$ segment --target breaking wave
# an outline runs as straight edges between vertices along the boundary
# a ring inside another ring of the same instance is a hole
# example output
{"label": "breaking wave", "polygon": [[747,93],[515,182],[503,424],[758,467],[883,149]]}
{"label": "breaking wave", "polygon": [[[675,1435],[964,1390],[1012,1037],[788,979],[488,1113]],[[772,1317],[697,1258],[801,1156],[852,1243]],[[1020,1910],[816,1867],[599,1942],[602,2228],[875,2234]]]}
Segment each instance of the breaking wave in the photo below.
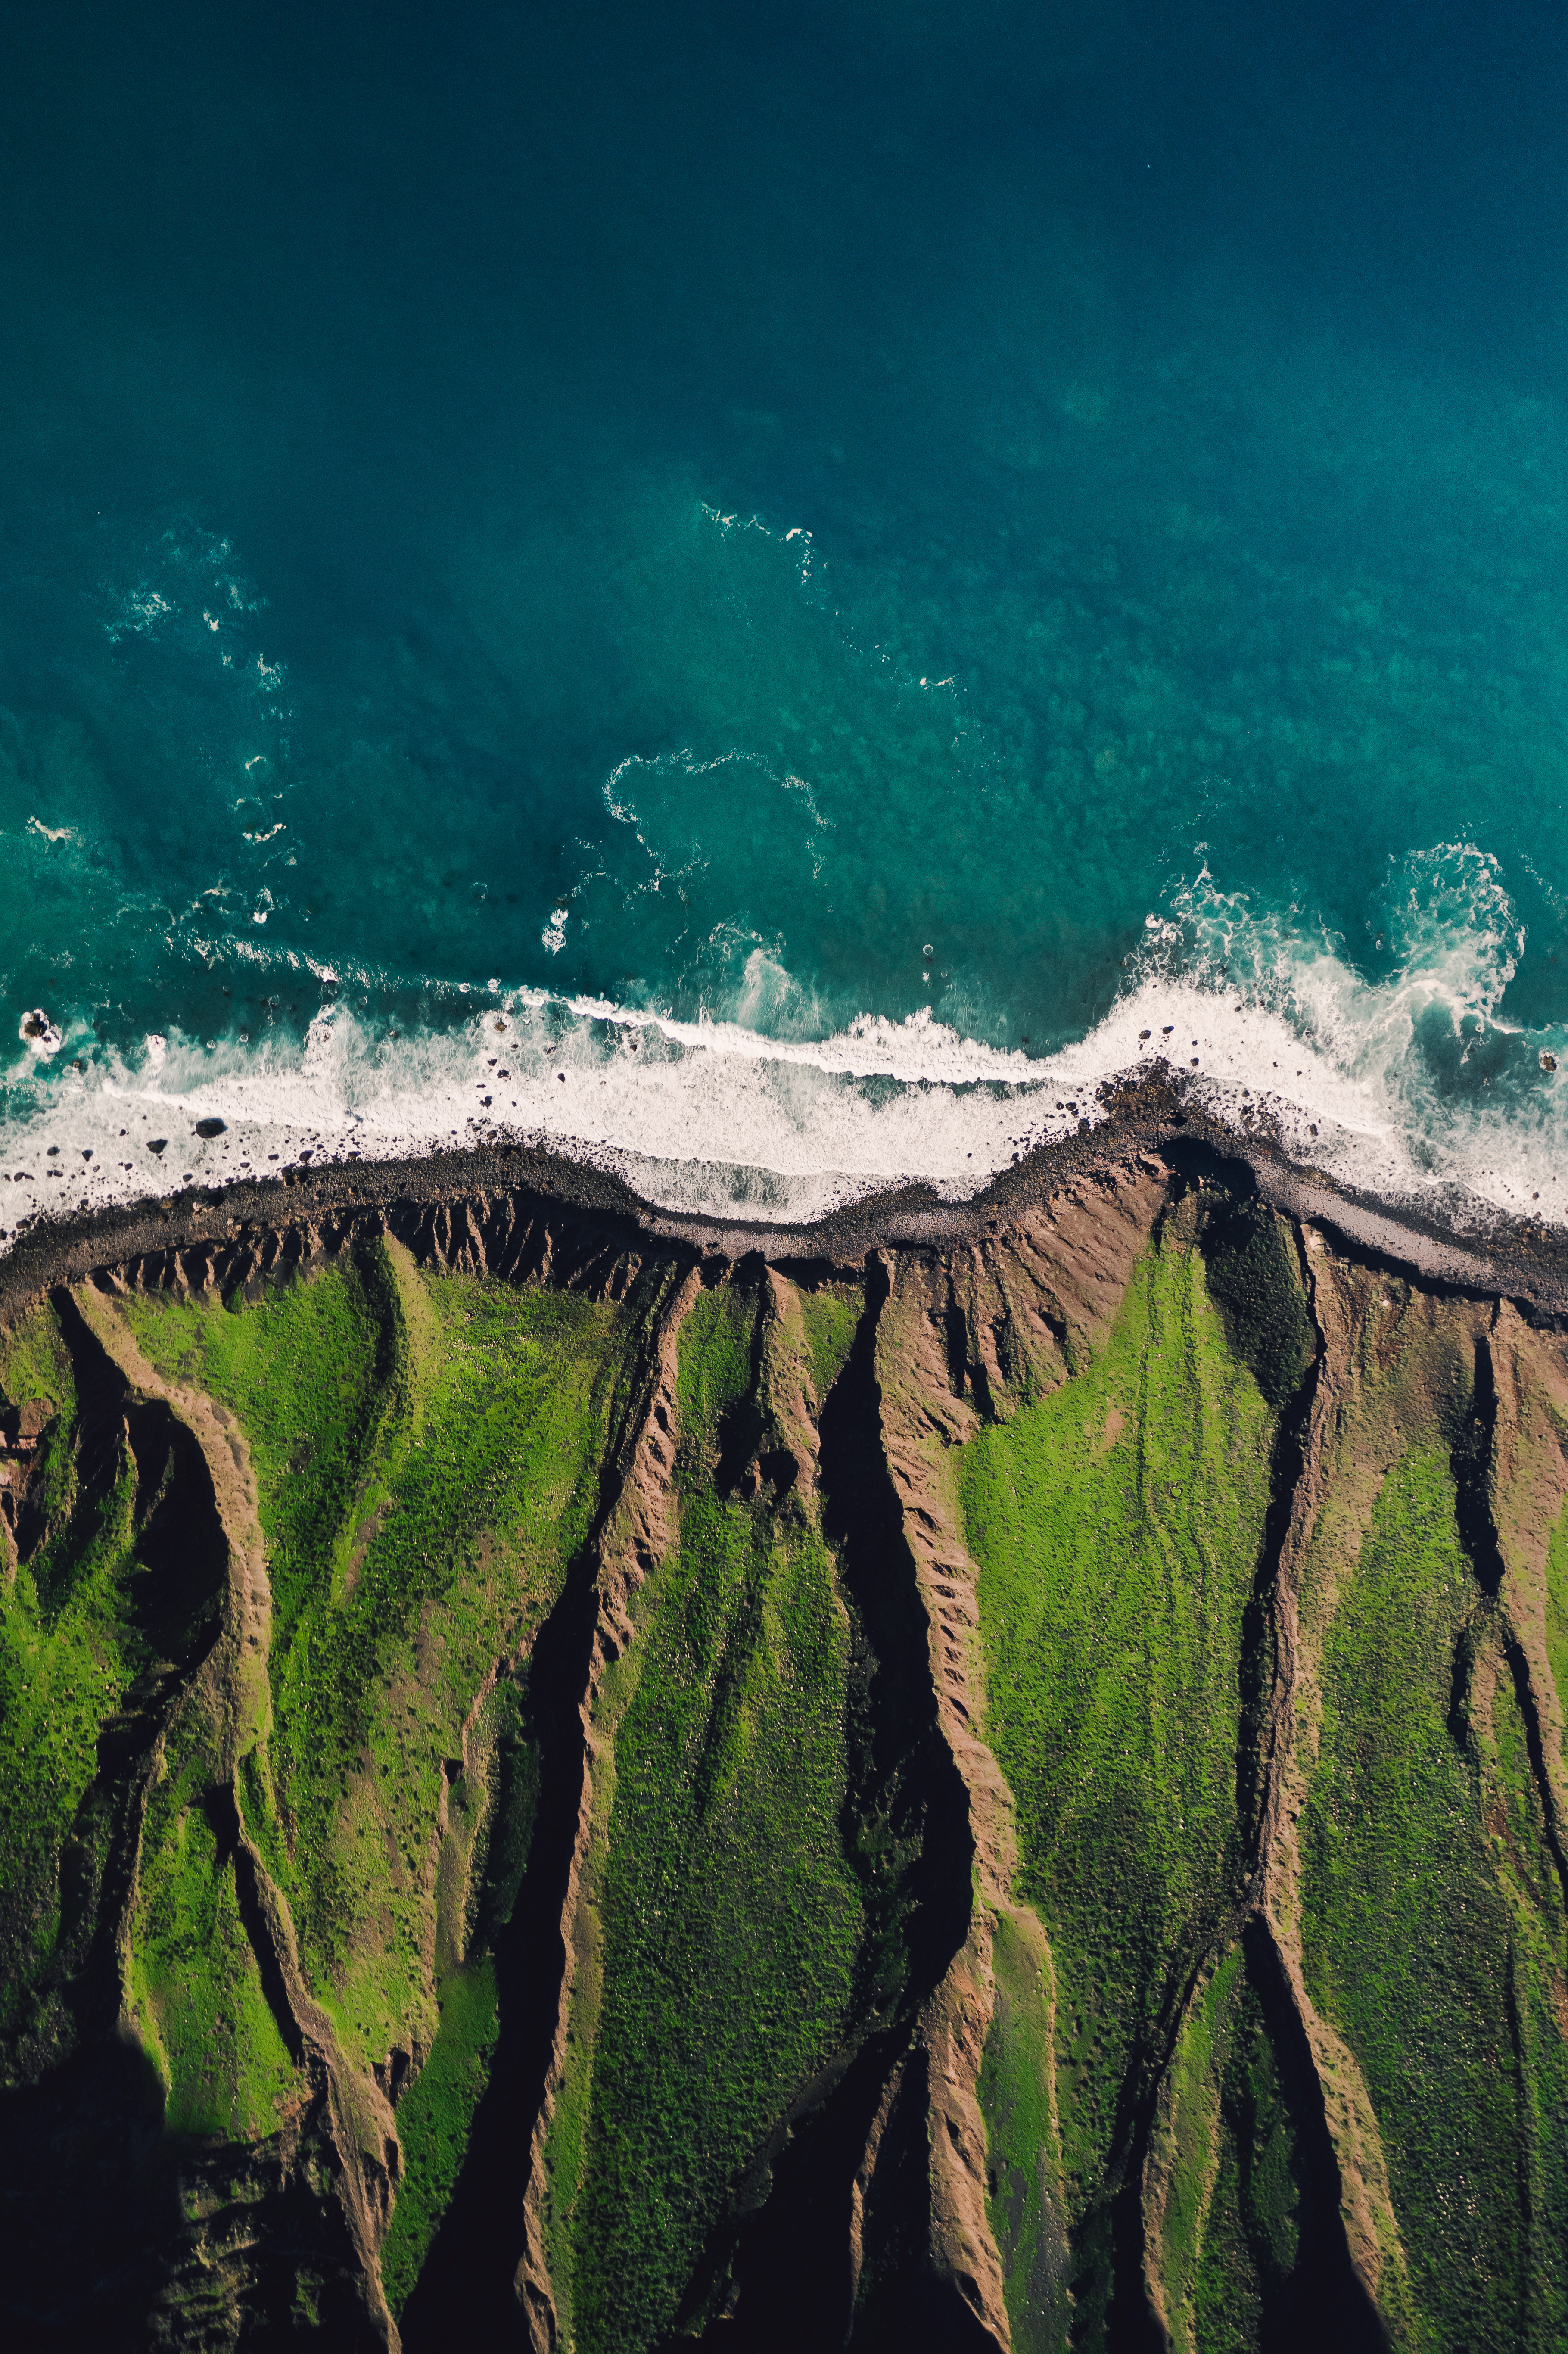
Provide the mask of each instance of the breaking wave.
{"label": "breaking wave", "polygon": [[658,1012],[517,986],[454,984],[450,1026],[404,1031],[355,1001],[354,977],[319,969],[327,998],[300,1040],[193,1042],[173,1026],[127,1056],[90,1053],[92,1034],[50,1008],[8,1076],[19,1112],[3,1130],[0,1221],[7,1241],[38,1216],[274,1172],[304,1161],[391,1159],[489,1141],[528,1140],[620,1172],[650,1203],[678,1212],[803,1219],[892,1183],[923,1181],[949,1201],[966,1198],[1029,1149],[1102,1121],[1104,1083],[1161,1058],[1239,1134],[1266,1129],[1289,1152],[1342,1182],[1481,1227],[1493,1211],[1568,1222],[1568,1111],[1561,1029],[1530,1031],[1502,1012],[1524,937],[1495,859],[1471,843],[1455,843],[1390,864],[1378,930],[1356,953],[1296,908],[1257,908],[1203,873],[1149,920],[1119,999],[1081,1041],[1046,1058],[987,1044],[923,1012],[898,1023],[867,1014],[818,1041],[770,1036],[758,1023],[794,984],[759,952],[747,968],[730,1018],[678,1019]]}

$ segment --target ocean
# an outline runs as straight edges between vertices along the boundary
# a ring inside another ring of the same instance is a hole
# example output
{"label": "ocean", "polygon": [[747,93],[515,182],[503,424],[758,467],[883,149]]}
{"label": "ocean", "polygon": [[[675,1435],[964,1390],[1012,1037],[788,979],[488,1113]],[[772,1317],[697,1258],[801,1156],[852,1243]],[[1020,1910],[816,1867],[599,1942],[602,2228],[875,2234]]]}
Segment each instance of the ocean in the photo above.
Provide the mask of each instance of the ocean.
{"label": "ocean", "polygon": [[14,23],[0,91],[0,1248],[38,1216],[346,1155],[375,1159],[514,1135],[604,1163],[662,1205],[793,1218],[909,1180],[961,1199],[1032,1146],[1103,1118],[1102,1083],[1161,1055],[1216,1112],[1351,1182],[1481,1229],[1497,1214],[1568,1220],[1568,19],[1536,5],[930,5],[122,8],[65,3]]}

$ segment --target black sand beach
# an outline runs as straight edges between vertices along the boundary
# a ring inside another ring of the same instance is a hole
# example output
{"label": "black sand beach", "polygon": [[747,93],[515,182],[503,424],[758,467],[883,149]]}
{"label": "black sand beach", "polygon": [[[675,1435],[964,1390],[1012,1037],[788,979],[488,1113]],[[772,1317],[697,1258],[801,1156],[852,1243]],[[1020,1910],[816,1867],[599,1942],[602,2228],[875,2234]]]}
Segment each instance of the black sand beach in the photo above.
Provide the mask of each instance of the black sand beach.
{"label": "black sand beach", "polygon": [[299,1162],[276,1177],[218,1187],[196,1186],[56,1220],[41,1208],[22,1226],[0,1262],[0,1318],[52,1288],[106,1268],[194,1247],[248,1253],[266,1236],[302,1227],[348,1231],[366,1219],[512,1201],[518,1212],[568,1211],[616,1235],[645,1237],[706,1258],[853,1261],[882,1246],[945,1246],[969,1235],[1002,1231],[1029,1209],[1105,1170],[1152,1155],[1173,1172],[1256,1193],[1277,1210],[1316,1225],[1349,1248],[1427,1285],[1514,1299],[1534,1322],[1555,1327],[1568,1320],[1568,1238],[1536,1223],[1490,1214],[1486,1232],[1455,1226],[1409,1205],[1348,1190],[1320,1171],[1294,1161],[1265,1133],[1238,1134],[1187,1097],[1180,1076],[1160,1068],[1103,1090],[1106,1117],[1073,1137],[1031,1150],[966,1202],[942,1201],[928,1185],[894,1187],[866,1194],[818,1220],[801,1223],[677,1214],[644,1201],[616,1174],[543,1145],[493,1140],[412,1158]]}

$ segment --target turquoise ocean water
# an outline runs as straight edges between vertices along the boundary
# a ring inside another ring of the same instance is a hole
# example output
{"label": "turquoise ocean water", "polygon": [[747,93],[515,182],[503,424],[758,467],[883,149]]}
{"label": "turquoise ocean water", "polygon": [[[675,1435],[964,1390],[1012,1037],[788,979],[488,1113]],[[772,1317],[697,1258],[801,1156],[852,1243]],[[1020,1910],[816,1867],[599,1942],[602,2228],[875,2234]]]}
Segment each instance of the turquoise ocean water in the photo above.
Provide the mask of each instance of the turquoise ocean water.
{"label": "turquoise ocean water", "polygon": [[1034,1140],[1094,1116],[1097,1082],[1162,1049],[1237,1119],[1261,1116],[1339,1174],[1483,1219],[1489,1206],[1568,1218],[1568,27],[1547,7],[975,5],[964,7],[49,9],[15,32],[0,99],[0,1221],[322,1156],[524,1133],[609,1161],[663,1203],[799,1212],[903,1177],[961,1195]]}

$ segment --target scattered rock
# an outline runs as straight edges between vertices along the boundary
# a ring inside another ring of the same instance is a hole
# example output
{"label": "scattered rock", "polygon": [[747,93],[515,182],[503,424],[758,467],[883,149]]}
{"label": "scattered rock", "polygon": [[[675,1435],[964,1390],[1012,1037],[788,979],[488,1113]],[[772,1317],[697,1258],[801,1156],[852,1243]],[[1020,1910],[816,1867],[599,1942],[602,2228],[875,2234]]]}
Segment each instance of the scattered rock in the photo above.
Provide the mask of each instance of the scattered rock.
{"label": "scattered rock", "polygon": [[202,1139],[212,1139],[225,1132],[227,1124],[223,1119],[214,1117],[201,1119],[196,1123],[195,1133]]}
{"label": "scattered rock", "polygon": [[33,1009],[24,1013],[18,1030],[19,1038],[37,1055],[47,1058],[57,1053],[63,1043],[63,1034],[42,1009]]}
{"label": "scattered rock", "polygon": [[1539,1066],[1543,1073],[1553,1073],[1557,1068],[1557,1058],[1548,1051],[1542,1050],[1539,1055]]}

